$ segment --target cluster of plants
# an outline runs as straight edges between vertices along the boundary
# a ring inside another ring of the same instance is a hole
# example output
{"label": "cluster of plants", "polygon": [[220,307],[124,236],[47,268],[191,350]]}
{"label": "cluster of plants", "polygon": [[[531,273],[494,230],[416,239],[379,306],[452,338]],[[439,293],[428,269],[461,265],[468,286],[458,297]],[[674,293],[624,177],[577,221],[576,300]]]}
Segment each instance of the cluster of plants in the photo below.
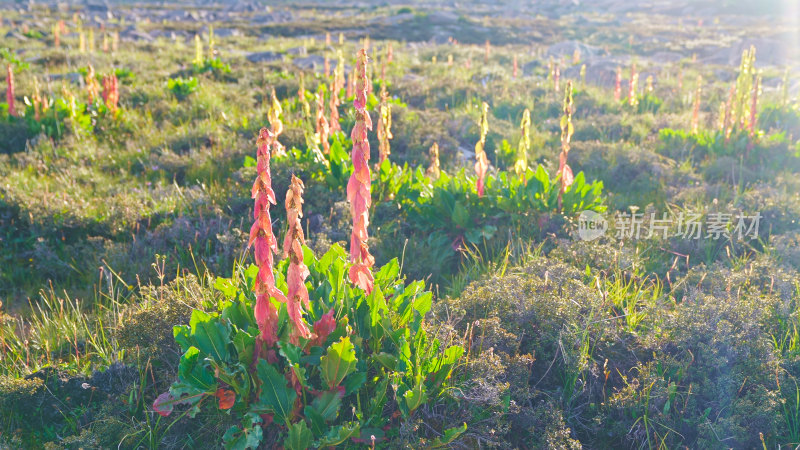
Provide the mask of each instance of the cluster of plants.
{"label": "cluster of plants", "polygon": [[[215,284],[225,297],[217,312],[205,313],[195,309],[188,326],[175,327],[175,338],[183,352],[178,370],[178,381],[154,405],[165,416],[175,406],[194,416],[201,407],[228,410],[239,424],[231,427],[222,438],[227,448],[257,448],[262,441],[282,444],[285,448],[300,449],[357,443],[372,444],[386,442],[397,437],[399,424],[425,403],[440,401],[453,369],[463,353],[461,346],[439,341],[423,321],[432,304],[432,294],[425,291],[424,282],[407,283],[399,277],[399,263],[395,259],[375,272],[374,288],[370,295],[347,281],[348,264],[345,250],[335,244],[318,260],[307,247],[302,248],[310,273],[308,281],[310,305],[307,319],[317,337],[296,341],[291,338],[292,325],[286,305],[275,302],[278,312],[277,344],[264,353],[254,312],[255,298],[253,291],[258,270],[256,266],[238,270],[236,279],[217,278]],[[286,272],[289,260],[285,259],[276,266],[276,286],[286,294]],[[445,445],[460,434],[457,430],[447,430],[444,438],[432,441],[433,446]],[[275,423],[264,435],[261,427]]]}
{"label": "cluster of plants", "polygon": [[131,78],[131,72],[117,70],[103,76],[96,74],[92,66],[81,68],[79,72],[85,80],[85,98],[82,92],[75,92],[66,85],[62,83],[60,95],[54,94],[51,87],[47,93],[41,89],[38,78],[34,78],[34,93],[24,96],[22,105],[17,104],[13,68],[10,62],[7,67],[6,88],[6,102],[0,105],[0,117],[10,134],[17,133],[17,136],[9,136],[6,150],[20,149],[18,143],[20,135],[24,138],[33,137],[40,134],[58,141],[68,132],[75,136],[90,135],[120,121],[122,111],[119,105],[120,98],[118,73],[124,78]]}

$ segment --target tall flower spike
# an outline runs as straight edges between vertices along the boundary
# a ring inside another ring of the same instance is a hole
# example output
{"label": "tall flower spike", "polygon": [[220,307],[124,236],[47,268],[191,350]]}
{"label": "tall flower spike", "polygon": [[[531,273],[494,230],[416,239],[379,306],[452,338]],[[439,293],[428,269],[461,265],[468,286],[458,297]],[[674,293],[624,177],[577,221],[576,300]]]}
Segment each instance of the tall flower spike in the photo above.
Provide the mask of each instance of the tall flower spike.
{"label": "tall flower spike", "polygon": [[378,123],[377,134],[379,142],[379,163],[381,163],[389,157],[390,153],[390,145],[389,140],[393,138],[391,131],[391,106],[388,101],[388,93],[385,84],[382,84],[380,96],[379,118]]}
{"label": "tall flower spike", "polygon": [[331,134],[342,130],[339,121],[339,113],[338,108],[340,104],[339,96],[340,84],[339,80],[341,71],[341,63],[338,63],[333,73],[333,78],[330,87],[331,92],[329,106],[330,110],[329,129]]}
{"label": "tall flower spike", "polygon": [[756,75],[755,82],[752,91],[752,95],[750,111],[750,115],[748,127],[749,135],[752,138],[755,134],[756,129],[757,113],[757,108],[759,92],[760,91],[761,75]]}
{"label": "tall flower spike", "polygon": [[10,116],[18,116],[15,108],[15,84],[14,82],[13,71],[10,63],[7,67],[7,82],[6,99],[8,106],[8,112]]}
{"label": "tall flower spike", "polygon": [[618,67],[616,73],[615,80],[615,84],[614,97],[615,101],[619,102],[621,98],[621,68]]}
{"label": "tall flower spike", "polygon": [[118,80],[115,73],[103,77],[103,88],[102,97],[106,106],[112,113],[116,113],[118,106],[119,99],[118,84]]}
{"label": "tall flower spike", "polygon": [[724,125],[723,130],[725,138],[725,142],[727,143],[729,139],[732,132],[733,126],[733,104],[735,100],[736,91],[736,87],[734,84],[730,89],[727,103],[725,108]]}
{"label": "tall flower spike", "polygon": [[518,63],[517,56],[516,53],[513,57],[513,61],[512,78],[515,79],[517,78],[518,72]]}
{"label": "tall flower spike", "polygon": [[346,98],[348,99],[354,96],[355,85],[356,73],[357,67],[354,66],[353,70],[346,81]]}
{"label": "tall flower spike", "polygon": [[573,106],[573,95],[572,82],[568,81],[565,91],[565,95],[563,109],[563,115],[560,123],[562,132],[561,137],[561,151],[559,159],[559,167],[558,174],[561,184],[557,200],[558,202],[558,211],[561,212],[562,208],[562,196],[573,181],[573,174],[571,169],[567,163],[568,154],[570,149],[570,141],[574,130],[572,122]]}
{"label": "tall flower spike", "polygon": [[93,67],[90,63],[87,70],[87,74],[85,78],[87,93],[90,106],[95,100],[99,98],[99,85],[95,76],[95,72]]}
{"label": "tall flower spike", "polygon": [[316,93],[317,103],[317,111],[316,130],[317,136],[321,144],[322,144],[324,153],[328,154],[330,150],[330,145],[328,141],[330,130],[328,121],[325,116],[324,111],[324,92],[320,90]]}
{"label": "tall flower spike", "polygon": [[529,109],[526,108],[523,113],[523,117],[521,123],[521,137],[518,148],[517,157],[514,167],[515,173],[519,176],[523,176],[527,170],[527,156],[530,146],[530,133],[529,131],[531,122]]}
{"label": "tall flower spike", "polygon": [[696,92],[695,92],[693,112],[691,122],[691,130],[693,134],[697,134],[699,130],[699,116],[701,99],[702,89],[702,75],[698,75]]}
{"label": "tall flower spike", "polygon": [[302,210],[304,185],[300,179],[292,175],[291,184],[286,196],[286,207],[288,228],[283,247],[284,256],[288,257],[290,261],[287,273],[287,311],[293,327],[290,337],[293,344],[298,345],[298,338],[302,337],[307,339],[312,336],[302,317],[305,308],[309,308],[309,295],[304,281],[309,275],[309,270],[304,263],[302,246],[305,242],[304,234],[300,221]]}
{"label": "tall flower spike", "polygon": [[635,62],[631,68],[631,76],[629,81],[629,85],[628,100],[629,106],[633,107],[637,105],[638,101],[636,97],[638,80],[639,76],[638,71],[637,73]]}
{"label": "tall flower spike", "polygon": [[484,190],[485,175],[489,167],[489,163],[485,151],[486,137],[488,133],[488,104],[484,101],[482,104],[482,111],[479,125],[480,129],[480,137],[475,147],[475,152],[476,162],[474,168],[477,176],[476,185],[478,196],[483,196]]}
{"label": "tall flower spike", "polygon": [[43,103],[41,95],[39,83],[37,78],[34,78],[34,94],[32,95],[31,102],[34,109],[34,117],[36,121],[39,121],[41,116],[41,107]]}
{"label": "tall flower spike", "polygon": [[273,254],[278,252],[277,241],[272,230],[271,218],[269,212],[270,204],[276,204],[275,195],[271,186],[270,163],[270,150],[273,140],[273,135],[265,128],[261,128],[257,144],[257,176],[252,189],[252,197],[255,201],[254,216],[254,222],[250,231],[248,246],[254,246],[255,261],[259,269],[256,279],[254,290],[256,294],[255,317],[260,333],[260,339],[272,347],[277,341],[277,310],[271,302],[270,297],[282,302],[287,301],[281,291],[276,288],[273,271]]}
{"label": "tall flower spike", "polygon": [[369,252],[367,243],[368,239],[369,208],[371,203],[371,195],[370,191],[371,179],[368,161],[370,152],[369,143],[367,137],[368,131],[372,129],[372,122],[370,116],[366,110],[367,96],[367,55],[365,49],[361,49],[358,54],[356,89],[354,102],[356,121],[351,133],[353,145],[351,156],[353,164],[353,172],[347,186],[347,196],[353,219],[353,229],[351,234],[350,251],[350,260],[352,264],[349,270],[350,281],[358,286],[369,294],[373,288],[374,280],[370,269],[374,264],[374,258]]}
{"label": "tall flower spike", "polygon": [[748,156],[750,152],[753,148],[755,143],[756,126],[757,116],[757,107],[761,81],[761,75],[756,75],[755,81],[752,90],[752,96],[748,128],[749,134],[749,140],[745,155]]}
{"label": "tall flower spike", "polygon": [[585,88],[586,84],[586,64],[582,64],[579,72],[581,83],[582,88]]}
{"label": "tall flower spike", "polygon": [[282,113],[282,108],[280,103],[277,98],[276,93],[274,88],[271,89],[271,103],[268,112],[268,117],[270,124],[270,132],[273,137],[273,155],[280,155],[285,153],[283,145],[278,140],[279,135],[282,133],[284,127],[280,117]]}
{"label": "tall flower spike", "polygon": [[438,143],[434,142],[429,151],[430,161],[430,165],[426,171],[426,175],[433,180],[437,180],[440,176],[440,169],[439,152]]}
{"label": "tall flower spike", "polygon": [[553,78],[554,84],[554,89],[557,94],[560,91],[559,87],[560,75],[560,64],[558,60],[555,64],[554,69],[554,74]]}

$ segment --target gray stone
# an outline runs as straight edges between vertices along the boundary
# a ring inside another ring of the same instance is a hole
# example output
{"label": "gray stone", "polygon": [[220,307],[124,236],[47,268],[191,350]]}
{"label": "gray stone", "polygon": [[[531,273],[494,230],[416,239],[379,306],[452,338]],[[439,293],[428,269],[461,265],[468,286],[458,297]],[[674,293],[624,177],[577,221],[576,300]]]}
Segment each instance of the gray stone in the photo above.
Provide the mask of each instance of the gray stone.
{"label": "gray stone", "polygon": [[154,40],[153,36],[138,30],[127,30],[120,33],[120,39],[124,41],[138,41],[153,42]]}
{"label": "gray stone", "polygon": [[307,55],[307,50],[305,46],[302,46],[298,47],[294,47],[287,50],[286,53],[290,55],[299,56],[303,56]]}
{"label": "gray stone", "polygon": [[552,45],[548,47],[545,53],[545,57],[551,57],[558,58],[564,56],[569,58],[572,57],[576,50],[579,50],[581,60],[586,61],[603,56],[606,52],[598,47],[591,46],[577,41],[564,41]]}
{"label": "gray stone", "polygon": [[267,51],[261,52],[251,53],[246,56],[246,59],[251,62],[254,63],[270,62],[278,60],[283,60],[283,55],[275,52]]}
{"label": "gray stone", "polygon": [[28,39],[27,37],[15,31],[9,31],[5,36],[5,38],[13,38],[17,39],[21,41],[27,41]]}
{"label": "gray stone", "polygon": [[65,74],[52,74],[47,76],[48,81],[56,81],[65,80],[71,83],[76,84],[83,84],[83,77],[81,73],[75,72],[70,72]]}
{"label": "gray stone", "polygon": [[[322,71],[324,68],[324,57],[319,55],[311,55],[306,57],[296,58],[292,61],[295,66],[301,69],[305,70]],[[335,63],[334,61],[329,61],[332,68]]]}

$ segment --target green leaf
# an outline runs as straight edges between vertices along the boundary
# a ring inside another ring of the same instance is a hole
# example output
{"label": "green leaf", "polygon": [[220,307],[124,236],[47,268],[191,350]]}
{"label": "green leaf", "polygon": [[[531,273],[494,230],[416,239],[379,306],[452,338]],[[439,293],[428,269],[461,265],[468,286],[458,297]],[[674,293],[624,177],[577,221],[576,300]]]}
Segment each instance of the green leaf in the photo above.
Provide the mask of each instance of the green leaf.
{"label": "green leaf", "polygon": [[257,364],[257,373],[258,377],[262,383],[261,388],[261,394],[259,398],[259,402],[253,406],[253,410],[260,413],[264,412],[273,413],[276,423],[281,424],[288,424],[291,417],[292,409],[297,395],[294,390],[288,387],[286,378],[281,374],[270,364],[266,360],[260,359]]}
{"label": "green leaf", "polygon": [[313,436],[305,422],[301,420],[289,427],[289,432],[284,444],[285,450],[305,450],[310,447]]}
{"label": "green leaf", "polygon": [[381,267],[380,270],[375,273],[374,276],[376,284],[384,285],[397,279],[399,275],[399,271],[400,269],[398,260],[395,258],[390,261]]}
{"label": "green leaf", "polygon": [[228,320],[233,325],[237,328],[245,331],[252,327],[257,327],[252,306],[245,302],[239,301],[226,301],[226,306],[222,309],[221,317]]}
{"label": "green leaf", "polygon": [[435,439],[431,443],[431,448],[443,447],[451,443],[468,429],[466,423],[463,423],[462,426],[446,429],[443,436]]}
{"label": "green leaf", "polygon": [[280,354],[291,364],[300,363],[302,355],[302,349],[288,342],[279,342]]}
{"label": "green leaf", "polygon": [[188,350],[192,345],[190,337],[190,330],[188,326],[184,325],[178,325],[173,327],[173,336],[176,342],[184,352]]}
{"label": "green leaf", "polygon": [[310,404],[304,407],[303,413],[305,417],[309,422],[311,426],[311,431],[314,436],[320,436],[324,434],[327,429],[328,431],[328,426],[324,419]]}
{"label": "green leaf", "polygon": [[330,389],[338,386],[347,375],[355,370],[357,361],[355,354],[355,348],[348,337],[343,337],[329,347],[326,355],[321,358],[320,366],[322,377]]}
{"label": "green leaf", "polygon": [[452,214],[453,222],[459,226],[463,228],[468,228],[470,221],[470,216],[468,211],[463,205],[460,201],[456,201],[453,210]]}
{"label": "green leaf", "polygon": [[211,372],[205,367],[201,358],[200,350],[195,347],[191,347],[182,355],[178,369],[178,378],[190,385],[200,392],[214,392],[216,389],[216,382]]}
{"label": "green leaf", "polygon": [[255,346],[255,338],[246,332],[240,329],[237,329],[233,337],[233,343],[237,353],[239,362],[245,366],[249,367],[252,362]]}
{"label": "green leaf", "polygon": [[427,394],[425,391],[424,384],[419,383],[412,389],[405,392],[404,396],[405,403],[410,414],[412,412],[427,401]]}
{"label": "green leaf", "polygon": [[230,326],[215,316],[196,309],[192,311],[190,322],[191,337],[196,347],[204,353],[220,361],[227,361],[229,356],[227,345],[229,341]]}
{"label": "green leaf", "polygon": [[387,369],[394,372],[397,368],[398,362],[398,358],[393,355],[388,353],[383,352],[377,354],[371,355],[375,360]]}
{"label": "green leaf", "polygon": [[324,447],[340,445],[348,439],[359,435],[360,425],[358,422],[349,422],[333,428],[321,439],[315,443],[315,447]]}
{"label": "green leaf", "polygon": [[375,396],[370,399],[369,406],[369,416],[376,416],[380,417],[387,399],[387,392],[389,380],[389,377],[383,377],[383,380],[379,382],[375,389]]}
{"label": "green leaf", "polygon": [[257,414],[247,413],[244,421],[245,425],[243,429],[236,426],[230,427],[223,436],[223,441],[225,449],[236,450],[256,449],[260,444],[262,439],[262,429],[260,425],[261,419]]}
{"label": "green leaf", "polygon": [[446,380],[450,375],[455,364],[464,353],[464,349],[460,346],[455,345],[446,349],[440,357],[435,359],[433,364],[428,369],[429,373],[433,373],[432,382],[432,386],[438,386]]}
{"label": "green leaf", "polygon": [[324,392],[312,401],[312,408],[327,422],[333,421],[337,417],[339,408],[341,405],[341,397],[338,389]]}
{"label": "green leaf", "polygon": [[366,372],[357,372],[347,377],[347,379],[343,385],[345,389],[345,395],[349,395],[359,390],[366,381]]}
{"label": "green leaf", "polygon": [[214,281],[214,288],[223,294],[227,298],[232,300],[236,298],[237,291],[238,291],[237,287],[230,278],[225,278],[217,277]]}
{"label": "green leaf", "polygon": [[413,302],[413,309],[421,316],[419,317],[424,317],[430,310],[432,306],[432,292],[425,292],[420,295],[416,296]]}

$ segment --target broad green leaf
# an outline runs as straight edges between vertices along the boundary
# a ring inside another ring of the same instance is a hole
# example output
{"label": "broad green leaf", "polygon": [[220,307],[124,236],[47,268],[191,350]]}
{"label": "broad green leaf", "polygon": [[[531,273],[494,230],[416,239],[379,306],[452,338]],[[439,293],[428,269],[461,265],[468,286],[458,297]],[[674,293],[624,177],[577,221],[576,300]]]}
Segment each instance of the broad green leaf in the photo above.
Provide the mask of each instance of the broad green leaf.
{"label": "broad green leaf", "polygon": [[333,421],[337,417],[339,408],[341,405],[341,397],[338,389],[334,389],[323,393],[313,400],[312,405],[313,409],[327,422]]}
{"label": "broad green leaf", "polygon": [[374,327],[380,323],[382,317],[383,317],[387,314],[388,310],[384,296],[381,290],[376,288],[372,292],[371,294],[367,296],[367,303],[370,308],[370,325]]}
{"label": "broad green leaf", "polygon": [[462,426],[446,429],[444,432],[444,436],[434,439],[431,443],[431,448],[443,447],[451,443],[468,429],[466,423],[463,423]]}
{"label": "broad green leaf", "polygon": [[469,212],[463,205],[460,201],[456,201],[453,209],[452,214],[453,222],[459,226],[463,228],[468,228],[470,223],[470,216]]}
{"label": "broad green leaf", "polygon": [[338,386],[347,375],[355,370],[357,361],[355,354],[355,349],[349,337],[343,337],[329,347],[326,355],[321,358],[320,366],[322,378],[330,389]]}
{"label": "broad green leaf", "polygon": [[356,372],[347,377],[347,378],[343,385],[345,389],[345,395],[349,395],[358,391],[361,387],[366,381],[366,372]]}
{"label": "broad green leaf", "polygon": [[461,346],[454,345],[445,350],[441,356],[435,359],[430,368],[429,373],[433,373],[432,381],[432,386],[438,386],[442,383],[449,377],[456,362],[462,357],[464,350]]}
{"label": "broad green leaf", "polygon": [[424,384],[419,383],[412,389],[405,392],[404,396],[404,400],[410,414],[412,412],[427,401],[427,394],[425,391]]}
{"label": "broad green leaf", "polygon": [[328,430],[328,426],[325,420],[310,404],[304,407],[303,413],[305,417],[309,422],[311,431],[314,436],[321,436]]}
{"label": "broad green leaf", "polygon": [[315,443],[315,447],[322,448],[322,447],[335,446],[342,444],[347,440],[353,437],[358,436],[360,428],[360,424],[357,422],[349,422],[333,428],[321,439]]}
{"label": "broad green leaf", "polygon": [[238,291],[237,287],[230,278],[217,277],[215,278],[213,287],[220,292],[227,298],[232,300],[236,298],[237,291]]}
{"label": "broad green leaf", "polygon": [[184,352],[188,350],[192,346],[192,342],[190,338],[190,328],[186,325],[178,325],[173,327],[173,336],[176,342]]}
{"label": "broad green leaf", "polygon": [[393,281],[398,278],[400,269],[398,259],[394,258],[381,267],[380,270],[375,273],[374,277],[377,284],[385,284]]}
{"label": "broad green leaf", "polygon": [[221,318],[226,319],[237,328],[242,330],[246,330],[252,326],[257,327],[252,306],[245,302],[242,301],[226,302],[227,304],[222,311]]}
{"label": "broad green leaf", "polygon": [[270,364],[266,360],[260,359],[257,364],[257,375],[261,382],[261,392],[258,403],[253,406],[253,410],[259,412],[273,412],[276,423],[281,424],[288,424],[291,416],[293,406],[297,395],[294,390],[288,387],[286,378],[281,374]]}
{"label": "broad green leaf", "polygon": [[211,372],[205,367],[201,358],[201,351],[195,347],[191,347],[182,355],[178,369],[178,375],[179,379],[192,386],[199,392],[214,392],[216,389],[216,382]]}
{"label": "broad green leaf", "polygon": [[289,428],[288,436],[284,442],[284,446],[286,450],[305,450],[310,447],[313,436],[305,422],[301,420],[299,422],[292,424]]}
{"label": "broad green leaf", "polygon": [[260,425],[253,426],[255,427],[241,429],[237,426],[230,427],[223,436],[223,442],[225,449],[232,450],[242,450],[258,448],[263,437],[262,434],[262,430]]}
{"label": "broad green leaf", "polygon": [[245,366],[250,366],[253,360],[255,345],[255,338],[246,332],[240,329],[237,329],[233,337],[233,343],[237,353],[239,362]]}
{"label": "broad green leaf", "polygon": [[219,361],[227,361],[229,356],[227,345],[229,341],[230,328],[228,324],[222,321],[217,317],[199,310],[195,309],[192,313],[190,321],[191,338],[197,348],[202,352]]}
{"label": "broad green leaf", "polygon": [[375,391],[375,396],[370,399],[369,404],[369,416],[376,416],[380,417],[387,399],[387,393],[389,378],[385,376],[377,385]]}
{"label": "broad green leaf", "polygon": [[374,359],[387,369],[394,372],[397,368],[398,362],[398,358],[390,353],[385,353],[384,352],[371,355]]}
{"label": "broad green leaf", "polygon": [[280,354],[291,364],[295,364],[301,362],[302,353],[302,349],[288,342],[279,342]]}

